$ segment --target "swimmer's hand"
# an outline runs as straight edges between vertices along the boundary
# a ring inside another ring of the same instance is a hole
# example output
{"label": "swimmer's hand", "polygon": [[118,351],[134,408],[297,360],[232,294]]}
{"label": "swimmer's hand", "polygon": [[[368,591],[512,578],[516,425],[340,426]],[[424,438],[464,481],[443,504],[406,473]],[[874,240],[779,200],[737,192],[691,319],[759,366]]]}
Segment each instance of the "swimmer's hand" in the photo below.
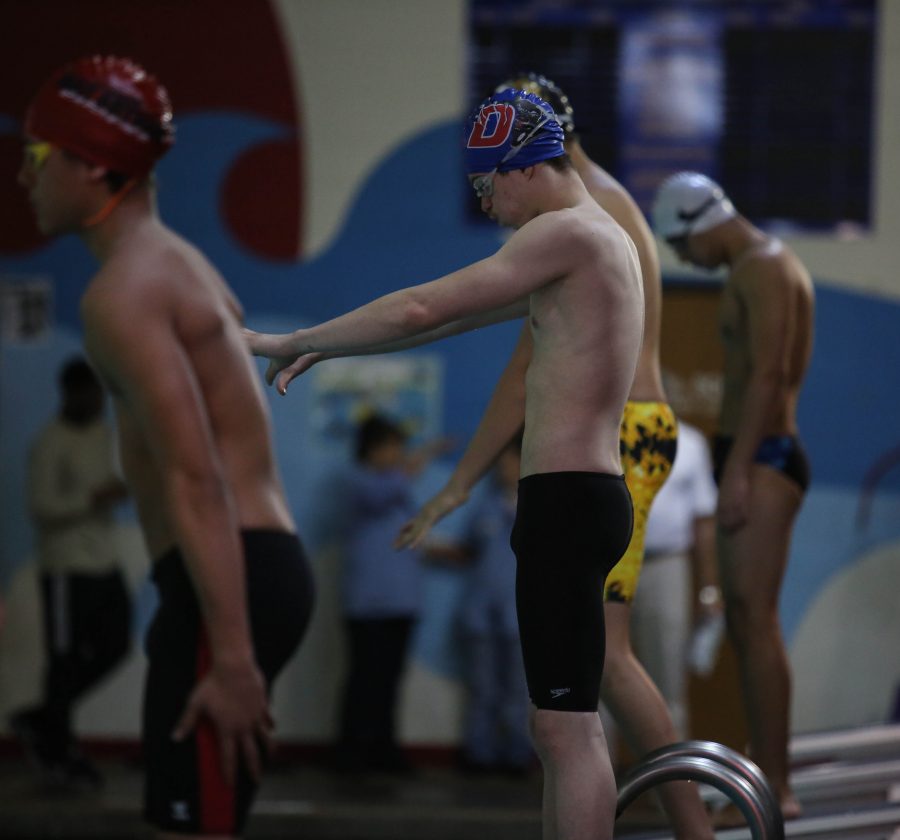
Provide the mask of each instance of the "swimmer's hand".
{"label": "swimmer's hand", "polygon": [[297,333],[281,334],[270,334],[260,333],[244,328],[242,331],[244,338],[254,355],[270,359],[265,377],[268,385],[275,384],[276,389],[281,395],[285,395],[289,383],[298,376],[326,357],[323,353],[299,354],[296,349],[297,341]]}
{"label": "swimmer's hand", "polygon": [[747,471],[736,468],[730,468],[727,464],[720,483],[718,498],[717,511],[717,519],[723,530],[730,532],[738,530],[746,524],[749,513],[750,487],[750,479]]}
{"label": "swimmer's hand", "polygon": [[263,677],[253,660],[248,659],[237,662],[215,663],[195,687],[188,700],[187,705],[172,735],[174,740],[181,741],[206,717],[213,725],[218,742],[220,765],[223,776],[231,785],[236,781],[238,763],[241,758],[253,779],[259,781],[261,774],[260,743],[266,752],[271,752],[273,723],[268,707],[268,701]]}
{"label": "swimmer's hand", "polygon": [[395,549],[412,548],[418,547],[435,523],[451,512],[465,503],[468,498],[468,493],[449,484],[424,505],[415,517],[403,526],[395,539],[393,544]]}

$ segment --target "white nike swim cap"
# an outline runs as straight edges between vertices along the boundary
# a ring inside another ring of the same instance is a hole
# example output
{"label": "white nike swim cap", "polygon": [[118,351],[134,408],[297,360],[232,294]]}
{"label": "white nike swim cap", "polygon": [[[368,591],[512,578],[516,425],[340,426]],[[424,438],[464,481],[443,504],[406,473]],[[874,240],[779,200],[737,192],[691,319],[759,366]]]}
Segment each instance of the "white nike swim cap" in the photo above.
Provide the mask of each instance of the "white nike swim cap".
{"label": "white nike swim cap", "polygon": [[723,223],[736,216],[736,210],[719,185],[704,175],[696,172],[680,172],[666,179],[658,189],[652,212],[654,229],[661,238],[666,240],[704,232]]}

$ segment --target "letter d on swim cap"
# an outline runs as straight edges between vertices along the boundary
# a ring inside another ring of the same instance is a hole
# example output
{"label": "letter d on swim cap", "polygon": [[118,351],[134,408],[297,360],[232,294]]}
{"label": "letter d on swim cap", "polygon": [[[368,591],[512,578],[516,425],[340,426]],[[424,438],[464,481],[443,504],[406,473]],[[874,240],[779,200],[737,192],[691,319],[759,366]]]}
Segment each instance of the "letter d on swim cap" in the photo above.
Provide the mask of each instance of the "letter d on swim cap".
{"label": "letter d on swim cap", "polygon": [[665,180],[658,189],[652,212],[653,227],[658,236],[665,240],[707,231],[736,216],[736,210],[719,185],[705,175],[695,172],[680,172]]}
{"label": "letter d on swim cap", "polygon": [[465,124],[463,136],[465,170],[469,174],[496,171],[502,172],[525,167],[565,154],[564,133],[551,106],[539,97],[526,91],[505,89],[485,99],[471,114]]}

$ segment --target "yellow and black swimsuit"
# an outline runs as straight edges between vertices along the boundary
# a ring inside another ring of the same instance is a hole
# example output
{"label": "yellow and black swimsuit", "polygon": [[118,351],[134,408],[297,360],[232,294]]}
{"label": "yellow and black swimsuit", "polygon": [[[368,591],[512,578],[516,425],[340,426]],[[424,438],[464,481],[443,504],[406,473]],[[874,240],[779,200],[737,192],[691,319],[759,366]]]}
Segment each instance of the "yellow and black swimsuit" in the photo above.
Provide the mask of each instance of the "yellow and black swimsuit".
{"label": "yellow and black swimsuit", "polygon": [[634,598],[643,561],[646,525],[652,502],[670,473],[677,449],[677,420],[669,404],[653,401],[630,401],[626,403],[620,433],[620,447],[626,484],[632,497],[634,512],[634,529],[626,552],[607,577],[604,593],[604,600],[630,604]]}

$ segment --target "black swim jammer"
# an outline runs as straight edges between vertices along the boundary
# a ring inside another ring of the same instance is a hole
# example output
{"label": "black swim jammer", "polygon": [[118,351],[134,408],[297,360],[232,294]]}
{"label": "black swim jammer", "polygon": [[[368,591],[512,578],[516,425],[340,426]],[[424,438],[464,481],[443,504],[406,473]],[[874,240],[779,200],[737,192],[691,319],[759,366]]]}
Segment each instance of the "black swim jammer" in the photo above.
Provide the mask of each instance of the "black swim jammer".
{"label": "black swim jammer", "polygon": [[597,711],[605,652],[605,633],[603,593],[606,576],[626,551],[633,527],[632,502],[623,476],[589,472],[535,473],[519,481],[517,512],[510,542],[517,558],[516,600],[523,656],[530,698],[538,708],[565,711]]}
{"label": "black swim jammer", "polygon": [[[201,720],[191,734],[179,743],[170,737],[196,684],[209,668],[211,658],[195,592],[181,553],[174,548],[154,563],[153,578],[159,592],[159,605],[147,634],[145,645],[149,663],[143,714],[143,740],[146,781],[144,806],[146,819],[163,831],[188,834],[240,835],[257,787],[244,766],[240,766],[236,785],[229,785],[221,775],[216,734],[210,720]],[[293,533],[263,529],[242,531],[248,605],[255,659],[269,686],[299,645],[308,624],[314,597],[313,581],[300,541]]]}

